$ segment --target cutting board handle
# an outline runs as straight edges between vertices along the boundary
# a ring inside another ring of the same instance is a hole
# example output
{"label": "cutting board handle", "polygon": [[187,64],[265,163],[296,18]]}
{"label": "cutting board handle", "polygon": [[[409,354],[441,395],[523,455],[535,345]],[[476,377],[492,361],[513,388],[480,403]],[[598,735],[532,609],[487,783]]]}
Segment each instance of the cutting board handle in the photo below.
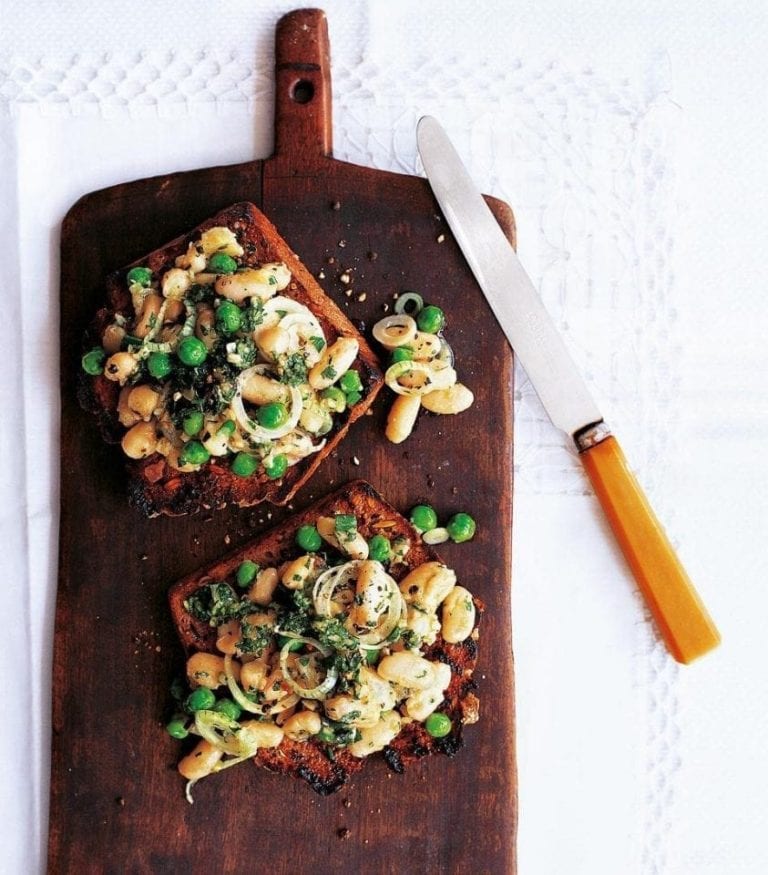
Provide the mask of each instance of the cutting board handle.
{"label": "cutting board handle", "polygon": [[330,157],[332,153],[332,123],[329,37],[325,13],[318,9],[301,9],[290,12],[281,18],[276,28],[276,59],[275,158],[290,159],[293,168],[320,159]]}

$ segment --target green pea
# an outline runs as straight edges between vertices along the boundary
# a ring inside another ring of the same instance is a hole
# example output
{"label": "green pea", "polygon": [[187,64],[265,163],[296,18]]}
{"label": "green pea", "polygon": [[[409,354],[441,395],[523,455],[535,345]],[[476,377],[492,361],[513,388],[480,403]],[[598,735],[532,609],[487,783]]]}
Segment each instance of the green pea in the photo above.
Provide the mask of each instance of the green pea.
{"label": "green pea", "polygon": [[347,370],[339,379],[339,385],[345,394],[356,392],[360,392],[363,388],[363,384],[357,371],[353,370]]}
{"label": "green pea", "polygon": [[414,355],[413,350],[407,346],[402,346],[394,349],[391,354],[391,363],[394,364],[403,361],[412,361]]}
{"label": "green pea", "polygon": [[292,652],[300,650],[303,646],[303,642],[299,640],[285,636],[278,635],[277,640],[279,649],[282,650],[288,644],[288,651]]}
{"label": "green pea", "polygon": [[362,394],[359,392],[351,392],[346,395],[347,406],[351,407],[358,403],[362,399]]}
{"label": "green pea", "polygon": [[202,412],[197,410],[191,410],[184,418],[182,422],[182,428],[185,434],[191,437],[193,437],[199,433],[204,424],[204,417]]}
{"label": "green pea", "polygon": [[427,732],[434,738],[441,738],[446,736],[451,732],[452,726],[450,718],[445,714],[437,712],[428,716],[424,724]]}
{"label": "green pea", "polygon": [[378,662],[380,655],[380,651],[378,650],[369,649],[365,651],[365,660],[368,665],[374,665]]}
{"label": "green pea", "polygon": [[256,418],[260,425],[267,429],[275,429],[283,425],[288,420],[288,412],[286,406],[279,402],[270,402],[259,408],[256,413]]}
{"label": "green pea", "polygon": [[186,720],[184,715],[175,715],[166,725],[166,730],[171,737],[178,739],[183,739],[187,737],[189,733],[186,724]]}
{"label": "green pea", "polygon": [[238,586],[242,588],[246,588],[252,583],[259,571],[259,565],[251,560],[244,560],[237,569],[236,578]]}
{"label": "green pea", "polygon": [[82,369],[88,374],[94,376],[102,374],[106,355],[103,349],[99,347],[95,347],[85,354],[83,356],[81,360]]}
{"label": "green pea", "polygon": [[170,354],[163,352],[152,352],[147,359],[147,366],[150,375],[157,379],[161,379],[169,375],[172,369],[172,364]]}
{"label": "green pea", "polygon": [[215,320],[217,329],[224,334],[233,334],[241,327],[242,321],[242,312],[239,306],[235,303],[231,301],[223,301],[216,311]]}
{"label": "green pea", "polygon": [[429,531],[437,527],[438,523],[438,518],[436,512],[432,507],[425,505],[418,505],[411,509],[410,520],[414,527],[423,532]]}
{"label": "green pea", "polygon": [[474,519],[469,515],[465,513],[457,513],[446,523],[446,528],[450,537],[454,542],[459,543],[471,540],[474,536],[476,531],[476,524]]}
{"label": "green pea", "polygon": [[235,422],[232,420],[227,420],[221,424],[217,431],[217,434],[224,434],[230,436],[234,433],[236,426]]}
{"label": "green pea", "polygon": [[203,363],[207,357],[207,350],[204,343],[196,337],[189,336],[182,339],[178,347],[177,354],[181,362],[185,365],[195,367]]}
{"label": "green pea", "polygon": [[127,282],[130,284],[138,284],[145,288],[150,286],[152,278],[152,272],[149,268],[140,266],[130,269],[127,275]]}
{"label": "green pea", "polygon": [[192,440],[185,443],[179,454],[179,461],[182,466],[187,465],[201,465],[206,463],[210,457],[210,452],[198,441]]}
{"label": "green pea", "polygon": [[202,710],[210,710],[216,702],[214,693],[209,689],[205,687],[201,687],[190,693],[186,700],[186,707],[189,712],[196,712]]}
{"label": "green pea", "polygon": [[436,334],[444,327],[445,321],[444,313],[440,308],[432,305],[428,305],[421,310],[417,316],[416,319],[419,330],[432,334]]}
{"label": "green pea", "polygon": [[312,525],[303,525],[296,531],[296,542],[300,548],[308,552],[315,552],[319,550],[322,544],[322,540],[316,527]]}
{"label": "green pea", "polygon": [[234,258],[224,253],[218,252],[210,256],[207,265],[207,271],[219,274],[231,274],[235,272],[238,266]]}
{"label": "green pea", "polygon": [[236,455],[231,464],[231,469],[234,474],[240,477],[249,477],[255,472],[258,466],[258,460],[254,457],[242,452]]}
{"label": "green pea", "polygon": [[327,409],[333,412],[343,412],[347,404],[347,400],[343,391],[335,386],[333,386],[326,389],[321,392],[321,398],[324,405]]}
{"label": "green pea", "polygon": [[223,698],[217,700],[214,705],[212,710],[217,712],[223,714],[231,720],[236,721],[240,718],[242,711],[239,705],[229,698]]}
{"label": "green pea", "polygon": [[391,557],[391,549],[389,540],[381,534],[376,534],[368,541],[369,551],[369,559],[384,563],[389,561]]}
{"label": "green pea", "polygon": [[265,465],[265,471],[270,479],[279,479],[284,475],[287,469],[288,465],[287,457],[283,454],[277,454],[272,460],[270,464]]}

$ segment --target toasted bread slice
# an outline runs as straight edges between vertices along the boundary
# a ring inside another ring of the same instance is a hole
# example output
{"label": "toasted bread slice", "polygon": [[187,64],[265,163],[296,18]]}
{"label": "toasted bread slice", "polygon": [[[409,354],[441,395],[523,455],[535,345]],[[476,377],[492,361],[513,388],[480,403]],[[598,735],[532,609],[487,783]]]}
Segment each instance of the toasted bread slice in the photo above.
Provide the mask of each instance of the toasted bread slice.
{"label": "toasted bread slice", "polygon": [[[107,281],[107,303],[96,315],[87,333],[86,348],[101,344],[105,328],[119,315],[130,321],[135,316],[126,276],[131,267],[147,266],[156,274],[161,274],[173,267],[177,258],[208,229],[219,226],[231,228],[244,251],[240,267],[253,267],[272,262],[284,262],[291,274],[290,285],[280,293],[307,307],[321,324],[329,346],[341,336],[353,338],[359,343],[359,351],[353,367],[358,372],[362,386],[359,400],[344,411],[333,416],[333,425],[322,449],[293,465],[278,479],[270,479],[263,468],[244,479],[233,474],[226,460],[214,458],[198,470],[187,473],[172,468],[161,454],[156,453],[139,460],[127,460],[129,500],[148,516],[185,514],[226,505],[251,506],[266,500],[277,505],[286,504],[344,437],[350,425],[367,411],[382,383],[382,375],[377,358],[366,341],[351,322],[324,292],[267,218],[252,203],[242,202],[223,210],[191,231],[110,276]],[[103,437],[109,442],[119,442],[127,430],[117,418],[120,386],[103,375],[91,376],[83,374],[78,396],[83,407],[96,415]]]}
{"label": "toasted bread slice", "polygon": [[[434,550],[422,542],[416,530],[365,481],[357,480],[346,485],[224,558],[181,579],[169,591],[169,603],[176,630],[187,655],[197,651],[216,652],[216,630],[186,611],[185,602],[201,587],[230,578],[244,560],[248,559],[263,567],[275,567],[304,552],[296,544],[296,532],[301,526],[314,524],[318,517],[353,513],[357,519],[358,531],[367,539],[383,532],[391,541],[398,537],[408,538],[411,546],[403,561],[390,566],[389,572],[398,582],[420,564],[440,560]],[[462,746],[463,725],[477,721],[479,705],[473,673],[477,660],[478,631],[476,627],[472,636],[459,644],[447,643],[440,637],[423,653],[428,659],[448,664],[453,675],[440,710],[451,717],[452,733],[440,739],[432,738],[421,723],[408,723],[384,750],[384,759],[394,771],[401,772],[410,764],[427,755],[438,752],[453,756]],[[303,778],[322,796],[339,789],[365,762],[342,748],[329,760],[325,746],[312,740],[297,742],[285,739],[277,748],[260,750],[254,759],[256,763],[272,771]],[[482,612],[482,602],[474,598],[478,620]]]}

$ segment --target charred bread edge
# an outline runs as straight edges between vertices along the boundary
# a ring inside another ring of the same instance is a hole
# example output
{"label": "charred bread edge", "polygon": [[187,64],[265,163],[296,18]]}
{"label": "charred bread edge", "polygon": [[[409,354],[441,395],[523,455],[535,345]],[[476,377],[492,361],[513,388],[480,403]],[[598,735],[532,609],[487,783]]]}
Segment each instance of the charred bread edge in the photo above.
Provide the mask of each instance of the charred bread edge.
{"label": "charred bread edge", "polygon": [[[211,485],[204,471],[185,474],[166,470],[164,480],[181,478],[182,488],[172,495],[151,497],[151,485],[144,476],[145,468],[159,460],[154,455],[145,460],[125,462],[129,477],[129,500],[148,516],[188,514],[233,502],[242,507],[256,505],[266,500],[278,506],[288,503],[296,492],[308,481],[322,462],[343,440],[350,425],[368,411],[383,383],[383,375],[378,359],[363,335],[321,287],[266,216],[253,203],[242,201],[225,208],[184,234],[108,276],[106,281],[108,306],[98,311],[86,333],[86,344],[98,343],[103,329],[113,313],[130,306],[124,275],[133,266],[148,263],[154,271],[168,269],[176,256],[185,252],[189,242],[197,239],[204,230],[219,225],[231,227],[244,222],[246,238],[257,234],[264,238],[269,260],[283,260],[288,267],[297,288],[285,290],[287,294],[307,306],[335,335],[353,336],[359,342],[358,365],[361,379],[366,389],[364,397],[344,414],[344,420],[333,418],[338,424],[323,449],[292,466],[284,477],[277,481],[258,479],[246,482],[261,489],[261,494],[238,496],[244,489],[243,481],[225,469],[217,471],[216,486],[227,492],[226,496],[215,495],[206,504],[206,485]],[[80,405],[96,416],[103,438],[110,443],[118,442],[123,432],[116,419],[118,386],[102,377],[90,378],[82,374],[78,393]]]}

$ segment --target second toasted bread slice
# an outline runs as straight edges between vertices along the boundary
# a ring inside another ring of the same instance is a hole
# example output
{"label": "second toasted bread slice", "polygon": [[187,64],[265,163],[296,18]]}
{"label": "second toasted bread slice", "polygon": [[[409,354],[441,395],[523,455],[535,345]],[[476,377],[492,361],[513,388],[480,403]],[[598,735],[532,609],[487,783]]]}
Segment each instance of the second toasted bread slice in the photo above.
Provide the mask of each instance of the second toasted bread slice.
{"label": "second toasted bread slice", "polygon": [[[261,569],[278,569],[283,576],[288,565],[306,552],[296,542],[301,527],[316,527],[322,518],[340,519],[342,528],[354,518],[356,535],[370,543],[375,536],[383,536],[398,552],[387,564],[387,571],[398,584],[419,568],[446,570],[436,553],[422,542],[416,530],[365,481],[354,481],[219,561],[181,579],[169,591],[169,602],[176,630],[188,657],[198,653],[219,654],[223,652],[217,620],[199,612],[214,586],[226,587],[221,593],[232,599],[231,584],[244,564],[253,563]],[[443,733],[432,734],[423,720],[409,718],[408,703],[403,701],[389,714],[398,713],[399,731],[382,746],[384,758],[393,770],[400,772],[410,763],[432,753],[455,754],[462,745],[463,725],[477,721],[478,704],[472,675],[477,661],[478,621],[483,605],[461,587],[454,586],[454,596],[461,590],[466,603],[459,608],[472,614],[464,639],[450,643],[435,628],[420,647],[411,641],[409,652],[428,661],[431,666],[442,664],[446,676],[445,689],[436,693],[428,709],[438,709],[445,728]],[[339,789],[366,761],[354,746],[330,746],[323,734],[299,740],[286,734],[277,746],[257,750],[254,761],[270,770],[306,779],[318,793],[325,795]],[[346,558],[325,543],[319,550],[323,567],[331,568]],[[338,704],[327,700],[318,702],[314,712],[323,716],[323,726]],[[383,654],[404,649],[395,645],[378,651],[370,670],[379,671]],[[295,599],[289,584],[276,589],[274,599]],[[252,605],[248,610],[274,611],[275,601],[269,609]],[[441,607],[442,625],[445,629],[447,607]],[[354,725],[355,710],[348,714]],[[283,717],[272,718],[284,726]],[[311,594],[313,587],[307,586],[304,591]]]}

